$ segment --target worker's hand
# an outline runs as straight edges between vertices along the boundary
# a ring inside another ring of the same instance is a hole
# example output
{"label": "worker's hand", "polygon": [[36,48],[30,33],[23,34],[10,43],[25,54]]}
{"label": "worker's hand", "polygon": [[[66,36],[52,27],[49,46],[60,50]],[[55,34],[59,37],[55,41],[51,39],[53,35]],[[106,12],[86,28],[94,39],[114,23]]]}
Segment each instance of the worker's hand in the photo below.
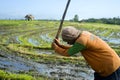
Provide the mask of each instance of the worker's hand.
{"label": "worker's hand", "polygon": [[68,49],[72,46],[68,46],[60,44],[60,43],[59,39],[54,39],[53,43],[54,43],[59,47],[63,48],[64,49]]}
{"label": "worker's hand", "polygon": [[69,56],[69,54],[67,52],[68,49],[65,49],[59,46],[54,42],[52,43],[52,47],[55,51],[55,52],[63,56]]}
{"label": "worker's hand", "polygon": [[60,40],[58,39],[54,39],[54,42],[60,47],[61,47]]}
{"label": "worker's hand", "polygon": [[52,47],[54,50],[55,46],[61,47],[60,41],[58,39],[54,39],[52,43]]}
{"label": "worker's hand", "polygon": [[51,46],[54,50],[57,46],[58,48],[58,45],[54,42],[53,42]]}
{"label": "worker's hand", "polygon": [[52,46],[52,47],[55,51],[57,53],[64,56],[69,56],[69,54],[67,52],[68,49],[62,48],[64,47],[59,46],[59,43],[55,41],[54,40],[51,46]]}
{"label": "worker's hand", "polygon": [[54,50],[57,46],[58,47],[56,39],[54,39],[51,46]]}

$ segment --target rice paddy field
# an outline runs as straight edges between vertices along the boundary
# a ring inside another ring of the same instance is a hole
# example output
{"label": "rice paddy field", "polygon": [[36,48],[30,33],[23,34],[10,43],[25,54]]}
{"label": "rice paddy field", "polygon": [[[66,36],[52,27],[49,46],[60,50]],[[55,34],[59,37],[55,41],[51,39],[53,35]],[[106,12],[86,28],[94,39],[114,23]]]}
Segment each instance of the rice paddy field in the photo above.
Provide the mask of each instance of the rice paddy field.
{"label": "rice paddy field", "polygon": [[[93,80],[93,75],[94,71],[88,66],[84,59],[80,54],[76,55],[72,57],[64,57],[57,54],[56,54],[53,49],[52,51],[51,44],[56,35],[60,22],[58,21],[41,21],[43,20],[38,21],[10,20],[0,20],[0,79],[3,80]],[[120,25],[114,25],[95,23],[81,23],[65,21],[63,25],[63,27],[69,26],[73,26],[81,30],[86,30],[91,32],[98,36],[108,43],[117,53],[119,56],[120,52]],[[66,44],[61,39],[61,35],[60,38],[62,44]]]}

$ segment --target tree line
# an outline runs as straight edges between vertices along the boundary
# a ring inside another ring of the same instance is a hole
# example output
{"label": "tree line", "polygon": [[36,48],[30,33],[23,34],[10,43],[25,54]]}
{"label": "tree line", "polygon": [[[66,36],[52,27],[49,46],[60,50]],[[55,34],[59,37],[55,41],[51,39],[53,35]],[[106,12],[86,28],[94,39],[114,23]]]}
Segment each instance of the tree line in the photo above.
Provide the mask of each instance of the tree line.
{"label": "tree line", "polygon": [[91,18],[79,21],[82,22],[91,22],[100,23],[111,24],[115,24],[120,25],[120,18],[119,17],[116,17],[112,18],[101,18],[99,19]]}
{"label": "tree line", "polygon": [[75,15],[74,15],[73,19],[72,19],[69,21],[76,22],[88,22],[95,23],[99,23],[112,24],[120,25],[120,18],[119,17],[107,18],[102,18],[98,19],[92,18],[79,20],[79,16],[77,14]]}

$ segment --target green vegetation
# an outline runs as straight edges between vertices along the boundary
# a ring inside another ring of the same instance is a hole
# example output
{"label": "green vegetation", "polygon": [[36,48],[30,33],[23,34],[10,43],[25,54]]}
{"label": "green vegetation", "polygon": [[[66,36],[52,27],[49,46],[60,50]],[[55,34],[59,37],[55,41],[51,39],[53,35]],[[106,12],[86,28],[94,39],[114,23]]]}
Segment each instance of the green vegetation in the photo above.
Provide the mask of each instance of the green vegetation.
{"label": "green vegetation", "polygon": [[[55,35],[57,31],[59,25],[59,21],[24,21],[20,20],[22,21],[12,20],[0,20],[0,35],[1,41],[0,39],[1,44],[11,44],[16,45],[16,44],[20,46],[25,46],[44,48],[50,49],[51,47],[51,43],[54,38]],[[119,39],[120,36],[118,34],[120,30],[120,26],[118,25],[103,24],[97,23],[81,23],[65,21],[63,25],[63,27],[68,26],[74,26],[79,29],[83,30],[87,30],[99,36],[105,37],[106,38],[110,36],[110,38],[114,38]],[[111,46],[116,44],[109,43]],[[110,34],[113,33],[113,35]]]}
{"label": "green vegetation", "polygon": [[[0,50],[7,51],[7,53],[11,54],[12,53],[14,54],[19,53],[21,57],[34,60],[35,62],[42,63],[48,63],[52,64],[56,63],[77,64],[84,66],[86,65],[85,61],[83,57],[65,57],[57,55],[52,52],[53,54],[39,54],[40,51],[37,50],[43,50],[44,52],[49,50],[53,50],[51,48],[51,44],[56,34],[60,22],[58,21],[31,21],[13,20],[0,20]],[[65,21],[63,25],[63,27],[70,26],[74,26],[79,29],[82,30],[87,30],[101,37],[109,40],[110,39],[116,39],[114,40],[120,39],[120,27],[119,25],[115,25],[96,23],[88,23],[82,22],[84,23],[73,22]],[[0,75],[0,79],[7,80],[36,80],[34,79],[41,80],[46,80],[48,79],[42,76],[38,76],[37,78],[32,78],[34,77],[32,73],[25,73],[29,75],[19,74],[14,74],[2,71],[0,71],[0,74],[4,74],[2,75]],[[111,42],[108,41],[108,43],[119,55],[120,53],[120,48],[119,44],[115,44]],[[63,42],[62,42],[63,44],[65,43]],[[61,40],[61,35],[60,38]],[[0,53],[2,54],[1,51]],[[0,57],[2,56],[1,54]]]}
{"label": "green vegetation", "polygon": [[[55,35],[59,26],[60,21],[26,21],[18,20],[20,21],[14,20],[0,20],[0,35],[1,41],[0,39],[1,44],[11,44],[16,45],[16,44],[20,46],[27,46],[43,48],[51,48],[51,43],[54,38]],[[87,30],[99,36],[105,37],[105,38],[109,37],[110,34],[110,39],[111,38],[114,38],[119,39],[120,35],[119,37],[120,26],[118,25],[103,24],[97,23],[81,23],[65,21],[63,25],[63,27],[68,26],[74,26],[79,29],[83,30]],[[115,44],[109,43],[110,45],[114,45]],[[111,34],[112,32],[113,34],[112,36]],[[117,51],[118,53],[118,50]]]}
{"label": "green vegetation", "polygon": [[92,18],[84,20],[79,21],[81,22],[86,22],[99,23],[112,24],[120,25],[120,18],[119,17],[115,17],[113,18],[106,18],[96,19]]}
{"label": "green vegetation", "polygon": [[[52,48],[47,48],[49,49],[45,48],[35,47],[26,46],[22,46],[15,44],[17,45],[10,44],[9,46],[8,44],[6,48],[10,51],[15,52],[19,52],[21,55],[22,56],[29,59],[33,59],[37,62],[53,63],[60,63],[58,62],[62,63],[66,63],[69,64],[70,63],[83,65],[84,66],[85,62],[84,64],[85,61],[83,57],[68,57],[60,56],[56,54],[55,53],[51,55],[45,54],[39,54],[35,53],[35,49],[39,49],[48,50]],[[80,62],[77,61],[80,60]]]}
{"label": "green vegetation", "polygon": [[51,80],[53,79],[49,79],[42,76],[40,77],[36,77],[36,78],[26,74],[15,74],[1,70],[0,71],[1,76],[0,74],[0,80]]}
{"label": "green vegetation", "polygon": [[0,80],[36,80],[31,76],[29,76],[25,74],[13,74],[9,72],[6,72],[2,70],[0,70],[0,75],[1,73],[0,78]]}

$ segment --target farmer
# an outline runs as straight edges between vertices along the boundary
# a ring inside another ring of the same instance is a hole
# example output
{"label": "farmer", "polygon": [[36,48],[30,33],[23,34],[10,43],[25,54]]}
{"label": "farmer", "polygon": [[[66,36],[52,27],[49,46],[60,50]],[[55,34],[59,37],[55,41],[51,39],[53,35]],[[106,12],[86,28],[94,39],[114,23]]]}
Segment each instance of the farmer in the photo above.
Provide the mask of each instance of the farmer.
{"label": "farmer", "polygon": [[75,29],[77,28],[71,27],[65,27],[64,29],[63,27],[62,33],[62,37],[63,41],[64,41],[71,45],[72,46],[66,46],[59,43],[61,42],[57,39],[54,40],[52,44],[52,48],[59,54],[63,56],[71,56],[77,53],[81,52],[81,53],[85,59],[94,71],[95,71],[94,76],[94,80],[120,80],[120,59],[119,57],[113,49],[104,41],[98,37],[91,33],[87,31],[82,31]]}

